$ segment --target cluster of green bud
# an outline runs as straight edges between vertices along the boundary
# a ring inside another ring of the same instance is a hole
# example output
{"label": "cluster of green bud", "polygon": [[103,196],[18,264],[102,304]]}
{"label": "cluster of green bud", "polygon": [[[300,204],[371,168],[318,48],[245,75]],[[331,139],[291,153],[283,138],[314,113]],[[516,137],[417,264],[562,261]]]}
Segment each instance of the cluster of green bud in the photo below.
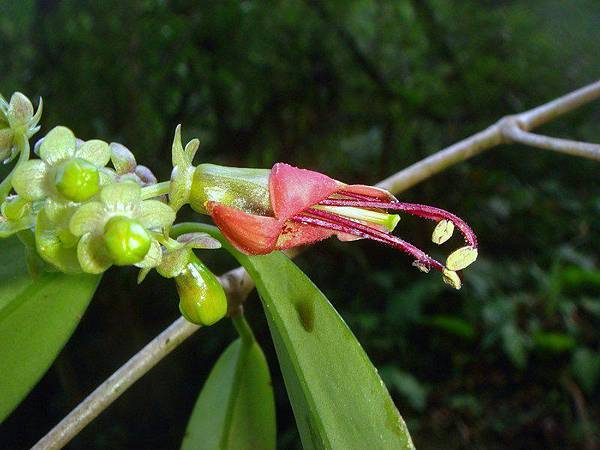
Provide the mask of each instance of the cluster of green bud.
{"label": "cluster of green bud", "polygon": [[[29,140],[39,129],[38,123],[41,115],[41,103],[35,115],[32,103],[23,94],[15,93],[7,103],[0,95],[0,160],[8,163],[21,154],[11,173],[0,185],[0,238],[17,235],[28,248],[30,269],[42,267],[46,270],[76,273],[100,274],[112,266],[137,266],[140,270],[139,282],[154,268],[161,276],[174,279],[180,298],[180,311],[187,319],[197,324],[211,325],[227,314],[227,301],[223,289],[215,276],[195,255],[194,249],[220,248],[219,242],[204,234],[185,235],[176,240],[168,237],[179,208],[186,203],[193,172],[191,163],[199,143],[194,140],[183,149],[178,126],[174,147],[174,175],[170,182],[159,183],[148,167],[138,165],[132,152],[121,144],[94,139],[86,141],[77,138],[70,129],[60,126],[54,128],[35,144],[33,153],[40,158],[31,158]],[[181,192],[179,200],[173,193],[173,186]],[[171,192],[170,201],[165,196]]]}

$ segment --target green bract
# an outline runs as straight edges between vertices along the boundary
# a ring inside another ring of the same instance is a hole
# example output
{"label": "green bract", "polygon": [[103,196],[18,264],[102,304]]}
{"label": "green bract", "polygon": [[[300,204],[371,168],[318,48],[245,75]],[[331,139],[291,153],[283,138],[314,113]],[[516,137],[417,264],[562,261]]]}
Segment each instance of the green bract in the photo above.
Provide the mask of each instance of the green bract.
{"label": "green bract", "polygon": [[[175,219],[175,212],[167,205],[157,200],[141,200],[141,188],[136,182],[128,181],[121,183],[114,183],[104,187],[100,192],[99,201],[92,201],[79,207],[70,220],[69,229],[72,234],[80,238],[77,248],[77,253],[82,269],[89,273],[101,273],[114,264],[121,265],[133,264],[142,268],[156,267],[162,259],[162,251],[159,243],[150,231],[162,229],[171,225]],[[149,240],[148,248],[144,243],[147,236]]]}
{"label": "green bract", "polygon": [[[51,130],[46,136],[39,147],[39,155],[41,159],[27,161],[18,166],[12,181],[13,188],[20,196],[30,201],[48,198],[59,204],[54,206],[68,207],[68,202],[80,202],[87,199],[96,194],[100,186],[111,181],[114,177],[110,170],[104,168],[110,158],[110,151],[107,143],[100,140],[92,140],[85,142],[78,146],[77,140],[71,130],[65,127],[58,126]],[[56,220],[51,210],[47,212],[52,220]]]}
{"label": "green bract", "polygon": [[171,177],[169,196],[169,203],[176,212],[189,201],[193,175],[195,170],[192,163],[199,146],[199,139],[194,139],[188,143],[184,150],[181,140],[181,125],[177,125],[172,146],[172,161],[173,169]]}

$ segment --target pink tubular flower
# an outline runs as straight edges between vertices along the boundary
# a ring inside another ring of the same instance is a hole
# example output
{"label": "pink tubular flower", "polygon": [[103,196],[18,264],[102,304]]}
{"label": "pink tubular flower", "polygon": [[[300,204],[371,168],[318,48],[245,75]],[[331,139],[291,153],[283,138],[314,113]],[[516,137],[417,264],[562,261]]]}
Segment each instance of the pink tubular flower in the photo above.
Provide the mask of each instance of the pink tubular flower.
{"label": "pink tubular flower", "polygon": [[[414,260],[414,265],[426,273],[432,268],[441,272],[446,282],[458,289],[462,282],[457,272],[472,263],[477,258],[477,239],[470,227],[458,217],[446,211],[429,206],[399,202],[392,194],[379,188],[361,185],[346,185],[318,172],[293,167],[282,162],[274,165],[268,178],[268,191],[272,211],[265,215],[208,199],[203,206],[227,239],[239,250],[247,254],[259,255],[316,242],[334,235],[343,241],[365,238],[380,242],[409,254]],[[413,245],[391,234],[400,217],[387,212],[399,211],[439,222],[433,234],[433,241],[440,244],[450,238],[454,227],[458,228],[465,240],[467,245],[453,252],[448,258],[445,265],[437,261]]]}

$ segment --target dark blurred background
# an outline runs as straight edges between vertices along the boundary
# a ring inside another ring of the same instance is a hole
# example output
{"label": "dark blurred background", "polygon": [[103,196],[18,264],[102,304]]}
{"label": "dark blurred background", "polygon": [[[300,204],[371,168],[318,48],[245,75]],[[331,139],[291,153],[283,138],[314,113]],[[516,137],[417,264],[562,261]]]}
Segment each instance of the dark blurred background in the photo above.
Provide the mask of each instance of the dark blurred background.
{"label": "dark blurred background", "polygon": [[[123,142],[164,180],[170,175],[170,144],[176,123],[183,123],[186,138],[199,137],[202,142],[198,160],[238,166],[270,167],[277,160],[318,170],[348,182],[372,183],[510,114],[528,109],[597,79],[600,72],[600,3],[596,0],[461,1],[439,0],[224,0],[186,1],[0,0],[0,91],[6,96],[16,89],[45,101],[42,135],[58,123],[70,126],[79,137]],[[404,256],[370,242],[318,244],[297,261],[340,311],[380,370],[419,448],[588,448],[599,446],[600,310],[599,226],[600,188],[598,163],[520,146],[502,146],[439,174],[400,196],[405,200],[432,204],[458,213],[476,229],[481,241],[480,260],[467,271],[465,285],[459,293],[446,288],[437,277],[419,274]],[[133,270],[110,270],[75,334],[44,378],[0,429],[0,449],[28,448],[119,366],[179,316],[173,285],[153,274],[138,288]],[[119,399],[72,442],[70,449],[178,449],[194,401],[213,363],[235,334],[229,321],[197,333]],[[259,301],[253,293],[246,310],[270,362],[277,398],[280,449],[299,448],[298,436]],[[600,143],[600,108],[596,102],[540,129],[549,134]],[[407,239],[430,250],[431,224],[406,218],[397,229]],[[205,252],[203,258],[217,273],[235,266],[222,252]]]}

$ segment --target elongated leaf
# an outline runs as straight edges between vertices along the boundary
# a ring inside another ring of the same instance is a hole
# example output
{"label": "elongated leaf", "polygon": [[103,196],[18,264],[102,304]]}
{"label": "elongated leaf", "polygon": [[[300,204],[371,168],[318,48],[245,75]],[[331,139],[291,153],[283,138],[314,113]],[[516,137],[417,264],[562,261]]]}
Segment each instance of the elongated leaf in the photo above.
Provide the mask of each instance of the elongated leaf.
{"label": "elongated leaf", "polygon": [[405,424],[375,368],[350,330],[325,297],[303,272],[284,255],[278,252],[263,256],[248,257],[236,251],[211,227],[196,224],[179,227],[176,232],[206,231],[221,239],[223,244],[246,268],[256,283],[263,304],[302,440],[305,449],[410,449],[414,448]]}
{"label": "elongated leaf", "polygon": [[273,394],[268,366],[262,350],[253,339],[247,340],[238,339],[230,345],[219,359],[210,374],[199,396],[188,425],[182,446],[182,450],[250,450],[257,449],[266,450],[275,449],[276,442],[275,409]]}
{"label": "elongated leaf", "polygon": [[100,278],[96,276],[85,275],[43,274],[32,280],[26,269],[24,246],[15,238],[7,240],[0,240],[0,423],[16,407],[44,374],[72,333],[82,316],[96,288]]}

